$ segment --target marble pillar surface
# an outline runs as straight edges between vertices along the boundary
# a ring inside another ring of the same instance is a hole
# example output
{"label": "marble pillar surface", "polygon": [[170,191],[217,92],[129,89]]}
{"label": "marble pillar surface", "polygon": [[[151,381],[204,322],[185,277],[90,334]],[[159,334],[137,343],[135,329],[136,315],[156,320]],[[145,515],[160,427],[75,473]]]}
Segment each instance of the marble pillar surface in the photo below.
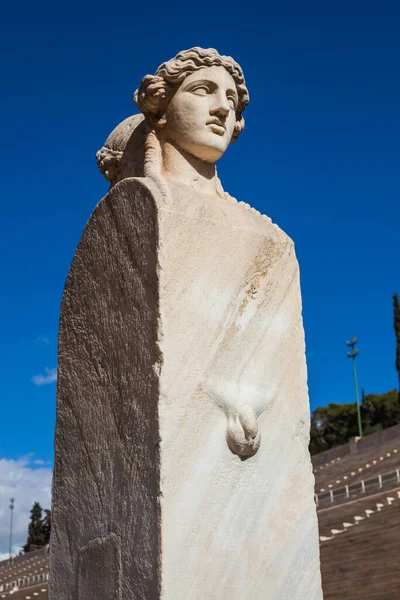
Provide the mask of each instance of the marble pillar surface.
{"label": "marble pillar surface", "polygon": [[292,242],[271,220],[242,203],[224,198],[214,201],[184,184],[168,182],[166,192],[149,178],[128,178],[115,185],[93,212],[75,254],[65,288],[60,319],[58,393],[50,594],[51,600],[126,600],[130,599],[203,600],[321,600],[318,537],[309,452],[309,408],[298,266]]}

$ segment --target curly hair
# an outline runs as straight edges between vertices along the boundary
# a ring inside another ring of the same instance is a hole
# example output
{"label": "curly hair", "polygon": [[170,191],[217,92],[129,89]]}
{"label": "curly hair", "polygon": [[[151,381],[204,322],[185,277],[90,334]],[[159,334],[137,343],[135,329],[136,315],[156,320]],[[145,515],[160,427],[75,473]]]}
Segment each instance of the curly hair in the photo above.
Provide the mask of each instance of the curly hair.
{"label": "curly hair", "polygon": [[206,49],[198,47],[193,48],[179,52],[174,58],[161,64],[154,75],[147,75],[142,79],[140,87],[135,91],[134,100],[140,111],[145,115],[146,119],[152,126],[156,127],[158,122],[162,118],[171,99],[186,77],[196,71],[206,67],[221,66],[225,68],[232,77],[236,85],[238,96],[238,104],[236,112],[236,123],[232,141],[236,140],[238,136],[244,128],[244,119],[242,114],[249,101],[249,95],[242,70],[239,64],[230,57],[221,55],[214,48]]}

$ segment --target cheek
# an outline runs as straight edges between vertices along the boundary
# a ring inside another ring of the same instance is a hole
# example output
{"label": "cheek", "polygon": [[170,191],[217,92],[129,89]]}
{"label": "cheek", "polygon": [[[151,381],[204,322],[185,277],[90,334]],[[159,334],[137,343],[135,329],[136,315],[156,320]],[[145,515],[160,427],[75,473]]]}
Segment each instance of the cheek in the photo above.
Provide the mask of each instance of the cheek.
{"label": "cheek", "polygon": [[232,111],[229,116],[226,123],[227,131],[229,131],[230,137],[232,137],[235,129],[237,119],[236,117],[236,113],[233,111]]}
{"label": "cheek", "polygon": [[180,98],[180,101],[175,103],[173,101],[169,106],[166,115],[168,126],[176,132],[179,132],[187,134],[194,133],[200,128],[204,127],[208,111],[207,98],[196,98],[188,96],[186,99]]}

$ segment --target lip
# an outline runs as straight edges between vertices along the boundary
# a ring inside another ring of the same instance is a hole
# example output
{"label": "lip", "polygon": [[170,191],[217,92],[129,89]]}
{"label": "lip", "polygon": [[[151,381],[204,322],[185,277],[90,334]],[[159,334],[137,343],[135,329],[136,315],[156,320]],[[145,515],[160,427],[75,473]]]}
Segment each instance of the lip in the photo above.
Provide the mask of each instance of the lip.
{"label": "lip", "polygon": [[211,120],[207,122],[207,124],[211,129],[213,132],[221,136],[225,135],[226,127],[218,120]]}

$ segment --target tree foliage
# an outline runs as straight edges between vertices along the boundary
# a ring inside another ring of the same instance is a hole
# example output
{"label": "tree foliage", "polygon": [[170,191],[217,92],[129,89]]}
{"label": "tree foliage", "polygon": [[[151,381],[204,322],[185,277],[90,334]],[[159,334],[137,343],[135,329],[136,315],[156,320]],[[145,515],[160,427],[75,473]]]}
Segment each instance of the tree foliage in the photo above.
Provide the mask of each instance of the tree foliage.
{"label": "tree foliage", "polygon": [[28,528],[28,535],[27,542],[23,548],[25,553],[35,550],[48,544],[50,539],[51,525],[51,510],[45,510],[45,517],[42,516],[43,510],[39,502],[35,502],[31,511],[31,516]]}
{"label": "tree foliage", "polygon": [[43,533],[44,533],[45,541],[45,545],[49,544],[50,540],[51,528],[51,510],[46,509],[45,511],[45,515],[42,521]]}
{"label": "tree foliage", "polygon": [[[311,429],[310,450],[313,455],[345,443],[351,438],[358,435],[357,410],[355,403],[347,404],[331,403],[324,407],[317,407],[313,412],[311,418]],[[394,389],[384,394],[362,394],[361,414],[364,436],[400,423],[400,408],[397,390]]]}

